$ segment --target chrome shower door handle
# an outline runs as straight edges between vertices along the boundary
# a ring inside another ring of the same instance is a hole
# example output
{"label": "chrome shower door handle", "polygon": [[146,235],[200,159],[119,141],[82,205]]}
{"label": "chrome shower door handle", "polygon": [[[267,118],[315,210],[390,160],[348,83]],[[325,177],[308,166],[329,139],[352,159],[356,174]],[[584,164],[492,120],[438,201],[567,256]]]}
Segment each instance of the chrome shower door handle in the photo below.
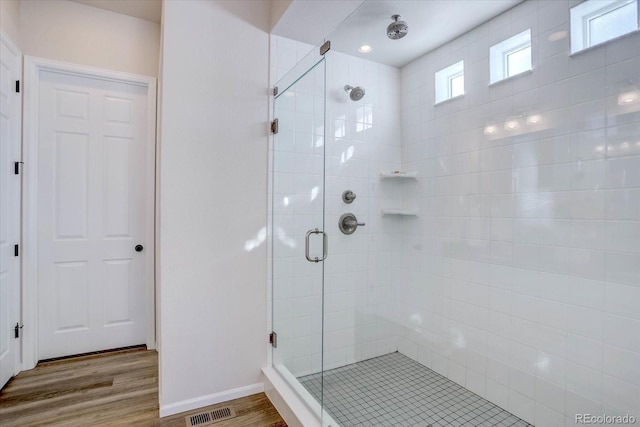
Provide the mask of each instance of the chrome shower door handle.
{"label": "chrome shower door handle", "polygon": [[319,260],[317,257],[313,258],[310,257],[309,252],[309,245],[310,235],[312,234],[316,234],[320,231],[317,228],[315,229],[308,230],[305,236],[305,256],[308,261],[313,262],[319,262]]}
{"label": "chrome shower door handle", "polygon": [[326,259],[328,255],[328,235],[323,231],[322,230],[323,238],[323,256],[322,261],[326,260]]}
{"label": "chrome shower door handle", "polygon": [[[317,263],[318,262],[323,261],[327,258],[328,252],[328,238],[327,234],[323,231],[321,231],[317,228],[307,231],[305,238],[305,256],[308,261]],[[315,257],[311,257],[309,253],[309,246],[310,248],[309,242],[311,234],[323,234],[323,258]]]}

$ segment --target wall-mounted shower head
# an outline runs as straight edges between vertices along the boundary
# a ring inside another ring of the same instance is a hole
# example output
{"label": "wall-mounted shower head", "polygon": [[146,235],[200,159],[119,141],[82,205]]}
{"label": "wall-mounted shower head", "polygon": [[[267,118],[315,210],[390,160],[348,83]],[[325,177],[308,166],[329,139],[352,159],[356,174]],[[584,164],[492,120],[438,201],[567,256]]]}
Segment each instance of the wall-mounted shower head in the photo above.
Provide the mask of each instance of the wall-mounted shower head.
{"label": "wall-mounted shower head", "polygon": [[346,85],[345,84],[344,89],[350,95],[350,99],[353,101],[357,101],[361,100],[364,96],[365,92],[364,88],[357,86],[359,87],[354,87],[350,85]]}
{"label": "wall-mounted shower head", "polygon": [[387,28],[387,34],[390,39],[395,40],[403,38],[407,34],[408,30],[408,26],[405,21],[400,21],[401,15],[394,15],[391,17],[394,21]]}

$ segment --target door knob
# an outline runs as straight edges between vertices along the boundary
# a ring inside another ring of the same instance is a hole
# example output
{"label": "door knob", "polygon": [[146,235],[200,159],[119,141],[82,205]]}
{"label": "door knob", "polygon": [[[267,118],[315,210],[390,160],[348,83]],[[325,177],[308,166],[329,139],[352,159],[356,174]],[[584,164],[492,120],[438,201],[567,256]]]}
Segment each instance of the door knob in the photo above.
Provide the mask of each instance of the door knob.
{"label": "door knob", "polygon": [[341,216],[339,220],[339,228],[342,233],[348,235],[353,234],[356,230],[358,226],[365,226],[365,223],[359,223],[355,215],[351,213],[346,213]]}
{"label": "door knob", "polygon": [[138,244],[134,248],[136,252],[140,252],[144,249],[142,245]]}

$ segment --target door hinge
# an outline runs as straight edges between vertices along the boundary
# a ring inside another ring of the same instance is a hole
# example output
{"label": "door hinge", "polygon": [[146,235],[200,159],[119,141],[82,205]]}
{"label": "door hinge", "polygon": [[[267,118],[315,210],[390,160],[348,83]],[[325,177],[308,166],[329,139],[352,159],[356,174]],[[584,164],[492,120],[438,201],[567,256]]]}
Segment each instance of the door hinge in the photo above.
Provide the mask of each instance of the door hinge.
{"label": "door hinge", "polygon": [[278,119],[276,118],[271,122],[271,126],[270,126],[272,134],[277,134],[278,132],[278,125],[279,127]]}
{"label": "door hinge", "polygon": [[14,256],[17,257],[19,256],[19,246],[20,245],[16,244],[14,246]]}
{"label": "door hinge", "polygon": [[17,175],[20,173],[20,164],[24,164],[24,162],[20,161],[15,161],[14,164],[14,174]]}
{"label": "door hinge", "polygon": [[331,44],[330,41],[326,41],[320,48],[320,55],[322,56],[326,54],[330,49],[331,48]]}
{"label": "door hinge", "polygon": [[20,331],[23,327],[25,325],[19,325],[17,322],[14,328],[14,338],[16,339],[20,338]]}
{"label": "door hinge", "polygon": [[273,96],[274,96],[278,95],[278,92],[279,90],[277,86],[276,85],[273,89]]}
{"label": "door hinge", "polygon": [[277,348],[277,333],[275,332],[271,332],[269,335],[269,342],[272,346],[273,348]]}
{"label": "door hinge", "polygon": [[15,85],[15,91],[16,93],[20,93],[20,81],[18,80],[16,80]]}

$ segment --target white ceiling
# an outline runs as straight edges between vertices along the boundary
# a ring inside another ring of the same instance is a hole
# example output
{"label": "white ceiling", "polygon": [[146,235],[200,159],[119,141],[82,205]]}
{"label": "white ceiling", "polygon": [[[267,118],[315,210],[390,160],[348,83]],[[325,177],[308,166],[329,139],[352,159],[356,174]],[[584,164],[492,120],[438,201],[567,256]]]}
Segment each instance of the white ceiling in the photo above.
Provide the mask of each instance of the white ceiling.
{"label": "white ceiling", "polygon": [[[337,27],[362,4],[364,0],[292,0],[277,22],[273,25],[272,34],[304,42],[313,45],[320,45],[324,38]],[[272,7],[281,0],[273,0]]]}
{"label": "white ceiling", "polygon": [[[400,67],[472,29],[518,4],[523,0],[367,0],[333,32],[328,37],[334,49],[341,52],[362,57],[377,62]],[[391,40],[387,37],[386,28],[392,22],[391,15],[399,14],[408,26],[408,33],[403,39]],[[358,53],[358,48],[363,44],[370,45],[373,49],[369,54]]]}
{"label": "white ceiling", "polygon": [[[378,62],[400,67],[507,10],[524,0],[293,0],[273,29],[272,33],[313,44],[319,44],[325,36],[332,42],[332,49]],[[71,0],[79,3],[159,23],[161,19],[162,0]],[[392,21],[390,16],[399,13],[409,26],[408,35],[399,40],[390,40],[386,35],[386,28]],[[373,50],[367,54],[358,53],[358,48],[364,44],[372,46]]]}
{"label": "white ceiling", "polygon": [[[390,65],[400,67],[472,29],[518,4],[524,0],[293,0],[278,22],[274,25],[272,33],[318,46],[325,37],[331,41],[331,49]],[[387,26],[392,22],[391,15],[400,15],[410,28],[408,34],[400,40],[390,40],[387,36]],[[374,47],[371,52],[366,54],[358,52],[358,48],[364,44]]]}
{"label": "white ceiling", "polygon": [[146,20],[153,22],[160,23],[161,20],[162,0],[70,0],[78,3],[106,10],[131,16]]}

